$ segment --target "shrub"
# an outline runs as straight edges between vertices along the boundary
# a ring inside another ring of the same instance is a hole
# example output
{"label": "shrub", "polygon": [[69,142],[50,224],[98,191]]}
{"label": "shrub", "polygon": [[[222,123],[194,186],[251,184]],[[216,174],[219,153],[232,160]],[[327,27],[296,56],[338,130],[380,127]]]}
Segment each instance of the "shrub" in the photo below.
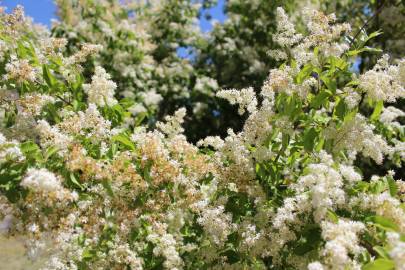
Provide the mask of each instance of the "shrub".
{"label": "shrub", "polygon": [[[30,257],[34,259],[48,249],[46,269],[362,269],[403,269],[405,244],[404,181],[395,178],[394,167],[401,167],[404,157],[404,127],[397,118],[404,116],[404,111],[388,105],[405,97],[405,59],[390,63],[388,56],[383,56],[374,67],[359,75],[353,69],[353,60],[359,53],[375,50],[365,46],[379,31],[348,42],[343,37],[350,35],[350,25],[336,22],[335,16],[305,9],[303,20],[306,26],[300,34],[282,8],[277,8],[277,29],[273,37],[279,48],[268,53],[284,63],[271,71],[258,93],[252,88],[221,90],[216,95],[238,105],[240,114],[248,114],[240,132],[229,129],[227,137],[212,136],[201,140],[195,145],[187,141],[182,125],[187,114],[186,109],[180,108],[150,129],[142,125],[143,117],[131,112],[138,99],[118,98],[114,93],[122,90],[122,81],[114,82],[111,75],[93,59],[101,58],[108,47],[86,43],[71,51],[68,39],[52,37],[25,18],[19,7],[11,14],[1,13],[1,78],[2,134],[0,138],[0,181],[1,229],[4,234],[25,236]],[[381,175],[368,176],[366,164],[371,162],[382,171]],[[95,64],[94,74],[85,68],[88,63]]]}

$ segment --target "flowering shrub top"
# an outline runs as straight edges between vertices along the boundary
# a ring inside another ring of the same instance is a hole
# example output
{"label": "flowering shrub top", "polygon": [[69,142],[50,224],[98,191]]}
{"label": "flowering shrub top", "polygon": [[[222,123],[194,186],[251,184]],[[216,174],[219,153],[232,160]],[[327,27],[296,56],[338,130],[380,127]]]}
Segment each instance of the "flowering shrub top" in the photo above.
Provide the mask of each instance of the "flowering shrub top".
{"label": "flowering shrub top", "polygon": [[91,78],[86,78],[83,72],[87,59],[96,57],[108,48],[86,43],[74,52],[69,52],[67,39],[50,37],[48,33],[36,29],[23,15],[22,9],[18,8],[11,14],[1,13],[0,20],[2,134],[0,138],[0,228],[3,234],[25,236],[29,255],[33,260],[48,250],[46,269],[343,269],[404,269],[405,217],[403,205],[405,185],[390,169],[383,175],[364,176],[364,161],[372,161],[378,166],[385,160],[391,160],[391,165],[401,167],[404,159],[404,127],[396,118],[404,116],[404,112],[388,104],[405,97],[405,59],[390,64],[387,56],[382,57],[374,68],[358,76],[352,71],[352,59],[376,33],[361,38],[350,46],[341,38],[350,34],[350,25],[336,23],[334,16],[307,9],[303,20],[307,28],[299,34],[282,8],[277,9],[278,28],[274,40],[280,43],[280,49],[268,53],[284,62],[279,68],[271,70],[258,96],[252,88],[221,90],[217,95],[239,106],[239,113],[249,112],[241,132],[229,130],[226,138],[208,137],[200,141],[197,146],[187,142],[182,125],[188,112],[182,108],[158,123],[156,130],[148,130],[131,118],[132,102],[113,95],[121,87],[102,66],[97,66]]}
{"label": "flowering shrub top", "polygon": [[[81,48],[82,43],[100,44],[105,48],[86,63],[84,73],[89,76],[94,70],[95,66],[102,65],[117,84],[116,96],[120,98],[124,97],[135,102],[129,109],[135,121],[154,126],[157,121],[172,113],[181,106],[187,106],[190,110],[189,116],[195,121],[209,114],[207,98],[212,98],[214,90],[218,88],[217,82],[196,70],[192,64],[192,60],[178,55],[179,47],[188,50],[190,54],[202,47],[204,43],[203,36],[198,26],[197,17],[201,4],[190,1],[129,1],[125,5],[116,1],[83,1],[57,0],[61,22],[55,22],[52,28],[52,36],[68,40],[67,48],[69,52],[75,52]],[[193,129],[189,134],[197,133],[198,128],[195,123],[191,122]]]}

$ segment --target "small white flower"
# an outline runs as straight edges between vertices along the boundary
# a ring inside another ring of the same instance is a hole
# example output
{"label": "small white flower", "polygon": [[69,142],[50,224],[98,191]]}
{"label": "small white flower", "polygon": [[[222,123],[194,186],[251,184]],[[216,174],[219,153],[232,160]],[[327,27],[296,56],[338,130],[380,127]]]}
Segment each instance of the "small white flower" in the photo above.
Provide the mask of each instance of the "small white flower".
{"label": "small white flower", "polygon": [[111,76],[101,67],[97,66],[95,70],[95,74],[92,76],[92,80],[91,84],[83,84],[83,89],[88,95],[88,103],[93,103],[99,106],[112,106],[117,104],[117,100],[114,98],[115,90],[118,86],[114,82],[110,80]]}
{"label": "small white flower", "polygon": [[21,182],[21,186],[37,191],[45,191],[49,192],[54,191],[59,191],[62,187],[60,182],[54,174],[43,168],[39,169],[33,168],[29,168],[26,175]]}
{"label": "small white flower", "polygon": [[250,88],[245,88],[239,91],[239,90],[234,89],[226,90],[222,90],[218,92],[217,93],[217,97],[219,97],[223,98],[227,100],[232,104],[238,104],[239,106],[238,112],[239,114],[243,114],[246,110],[251,113],[255,112],[257,108],[257,101],[255,92],[253,88],[249,87]]}

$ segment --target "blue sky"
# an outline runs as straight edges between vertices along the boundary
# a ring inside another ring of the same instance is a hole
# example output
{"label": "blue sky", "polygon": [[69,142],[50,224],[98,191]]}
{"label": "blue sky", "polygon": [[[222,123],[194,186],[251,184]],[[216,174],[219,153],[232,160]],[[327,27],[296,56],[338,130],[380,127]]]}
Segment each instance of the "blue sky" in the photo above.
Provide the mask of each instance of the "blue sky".
{"label": "blue sky", "polygon": [[[53,0],[0,0],[1,5],[7,7],[7,12],[11,12],[16,5],[20,5],[24,6],[26,14],[33,18],[35,22],[45,24],[49,26],[51,18],[56,18],[55,14],[56,10]],[[208,10],[209,13],[211,13],[212,17],[222,23],[226,18],[223,12],[223,9],[225,0],[219,0],[216,6]],[[203,31],[208,31],[212,29],[210,22],[202,18],[200,22],[200,25]]]}
{"label": "blue sky", "polygon": [[7,12],[11,12],[18,4],[24,6],[26,14],[33,18],[35,22],[45,24],[49,26],[51,18],[56,18],[55,14],[56,10],[53,0],[4,0],[0,1],[1,5],[7,7]]}

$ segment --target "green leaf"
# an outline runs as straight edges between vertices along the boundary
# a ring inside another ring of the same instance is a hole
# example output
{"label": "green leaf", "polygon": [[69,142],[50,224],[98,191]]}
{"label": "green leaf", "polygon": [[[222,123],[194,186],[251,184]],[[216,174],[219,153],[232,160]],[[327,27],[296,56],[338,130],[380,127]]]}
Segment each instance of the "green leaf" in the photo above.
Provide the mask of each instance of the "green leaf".
{"label": "green leaf", "polygon": [[135,145],[130,139],[128,135],[124,133],[119,134],[115,135],[112,139],[114,142],[118,142],[124,146],[128,150],[132,150],[132,151],[136,149],[135,146]]}
{"label": "green leaf", "polygon": [[31,141],[29,141],[22,143],[20,146],[20,148],[23,153],[27,158],[28,159],[35,160],[36,162],[41,161],[42,161],[42,153],[38,145]]}
{"label": "green leaf", "polygon": [[331,56],[328,60],[332,70],[336,70],[334,69],[337,68],[341,70],[345,70],[347,68],[348,64],[343,58],[340,58]]}
{"label": "green leaf", "polygon": [[292,116],[297,104],[297,99],[294,94],[293,96],[290,96],[287,100],[284,112],[287,116],[288,115]]}
{"label": "green leaf", "polygon": [[86,261],[86,260],[90,260],[91,259],[94,257],[95,257],[94,251],[90,249],[86,248],[83,252],[82,255],[82,259]]}
{"label": "green leaf", "polygon": [[329,77],[325,75],[322,75],[321,78],[322,81],[331,92],[332,90],[332,93],[335,93],[337,88],[337,84],[336,80]]}
{"label": "green leaf", "polygon": [[334,113],[339,119],[343,120],[347,112],[347,106],[343,99],[340,99],[340,100],[335,108],[335,112]]}
{"label": "green leaf", "polygon": [[48,159],[59,151],[58,147],[54,146],[52,146],[48,148],[47,149],[44,156],[45,160],[49,160]]}
{"label": "green leaf", "polygon": [[374,246],[373,248],[379,255],[381,257],[385,259],[389,259],[389,255],[387,251],[381,246]]}
{"label": "green leaf", "polygon": [[32,141],[29,141],[22,143],[20,146],[21,151],[24,153],[29,153],[39,151],[39,146],[33,142]]}
{"label": "green leaf", "polygon": [[379,30],[378,30],[376,31],[375,31],[368,35],[367,37],[363,42],[365,43],[370,40],[382,34],[383,34],[383,32]]}
{"label": "green leaf", "polygon": [[398,192],[398,188],[396,182],[392,177],[388,176],[387,179],[387,181],[390,193],[391,196],[394,197],[396,196]]}
{"label": "green leaf", "polygon": [[339,219],[339,218],[335,212],[329,209],[327,211],[327,215],[331,221],[335,222],[333,223],[338,223]]}
{"label": "green leaf", "polygon": [[345,115],[344,120],[345,123],[349,122],[353,120],[357,113],[357,110],[354,110],[350,112]]}
{"label": "green leaf", "polygon": [[84,190],[83,184],[82,186],[81,184],[76,178],[74,174],[75,173],[70,173],[70,181],[82,190]]}
{"label": "green leaf", "polygon": [[295,79],[297,84],[301,84],[306,78],[310,76],[314,68],[315,67],[311,64],[306,64],[297,75]]}
{"label": "green leaf", "polygon": [[395,269],[395,265],[393,261],[392,260],[384,259],[378,259],[374,261],[367,264],[362,267],[362,270],[388,270]]}
{"label": "green leaf", "polygon": [[320,243],[322,239],[321,235],[321,231],[319,227],[314,227],[311,223],[308,227],[303,230],[301,238],[297,241],[297,244],[294,249],[293,252],[298,255],[303,255],[317,248]]}
{"label": "green leaf", "polygon": [[374,223],[375,226],[387,231],[398,231],[399,229],[397,225],[391,220],[382,216],[371,216],[366,219],[366,221],[370,221],[370,222]]}
{"label": "green leaf", "polygon": [[363,48],[359,49],[351,50],[346,53],[349,56],[354,56],[359,54],[363,52],[369,52],[378,53],[382,52],[382,50],[377,48],[374,48],[366,46]]}
{"label": "green leaf", "polygon": [[313,150],[315,144],[315,140],[318,134],[315,128],[310,128],[304,135],[304,142],[303,140],[304,145],[304,149],[310,152]]}
{"label": "green leaf", "polygon": [[332,95],[332,93],[328,91],[322,91],[316,95],[311,101],[310,106],[313,108],[318,109],[321,105],[326,103],[327,99]]}
{"label": "green leaf", "polygon": [[383,101],[381,100],[379,101],[378,101],[370,118],[373,121],[377,120],[379,117],[382,111],[383,107]]}
{"label": "green leaf", "polygon": [[134,126],[137,127],[141,125],[145,118],[146,118],[147,114],[146,112],[140,112],[142,113],[138,113],[135,118],[135,121]]}
{"label": "green leaf", "polygon": [[103,187],[106,189],[108,195],[112,197],[114,197],[114,193],[113,191],[110,183],[109,180],[105,179],[102,182]]}
{"label": "green leaf", "polygon": [[325,142],[325,139],[324,138],[320,138],[319,142],[316,144],[315,150],[318,152],[322,150],[324,146]]}
{"label": "green leaf", "polygon": [[287,149],[290,137],[288,134],[284,133],[282,135],[282,147],[281,151],[283,152],[286,148]]}
{"label": "green leaf", "polygon": [[51,89],[55,84],[55,80],[53,76],[50,72],[47,66],[44,64],[42,68],[43,70],[43,76],[46,82]]}

